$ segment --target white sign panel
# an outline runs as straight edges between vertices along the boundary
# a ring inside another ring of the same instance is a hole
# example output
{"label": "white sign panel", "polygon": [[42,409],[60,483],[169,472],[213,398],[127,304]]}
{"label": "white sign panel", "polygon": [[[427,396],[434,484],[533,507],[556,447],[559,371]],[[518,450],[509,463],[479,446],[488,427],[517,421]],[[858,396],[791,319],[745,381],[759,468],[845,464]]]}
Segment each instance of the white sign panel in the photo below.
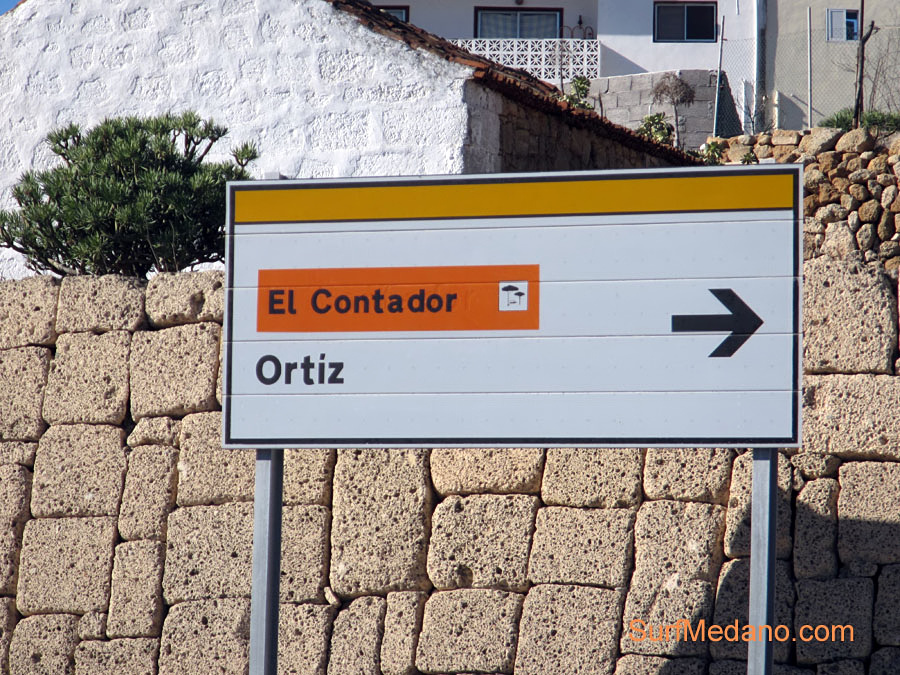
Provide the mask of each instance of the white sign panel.
{"label": "white sign panel", "polygon": [[657,171],[322,181],[230,183],[224,395],[224,444],[229,447],[378,446],[798,446],[800,435],[800,172],[796,167],[769,166]]}

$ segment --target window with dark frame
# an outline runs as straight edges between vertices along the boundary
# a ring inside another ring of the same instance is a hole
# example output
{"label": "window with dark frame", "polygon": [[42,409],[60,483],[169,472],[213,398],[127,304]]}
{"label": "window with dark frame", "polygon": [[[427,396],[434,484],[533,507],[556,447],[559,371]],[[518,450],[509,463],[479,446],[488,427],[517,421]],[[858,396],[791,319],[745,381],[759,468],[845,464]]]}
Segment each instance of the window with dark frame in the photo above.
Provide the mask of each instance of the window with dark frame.
{"label": "window with dark frame", "polygon": [[482,38],[556,39],[560,37],[562,22],[562,9],[535,9],[475,8],[475,37]]}
{"label": "window with dark frame", "polygon": [[655,2],[654,7],[654,27],[653,36],[654,42],[717,42],[717,3],[691,2]]}
{"label": "window with dark frame", "polygon": [[859,39],[859,10],[841,9],[827,9],[827,41],[835,41],[840,42],[851,41],[855,41]]}
{"label": "window with dark frame", "polygon": [[393,5],[375,5],[376,8],[396,18],[401,21],[408,22],[409,20],[409,6]]}

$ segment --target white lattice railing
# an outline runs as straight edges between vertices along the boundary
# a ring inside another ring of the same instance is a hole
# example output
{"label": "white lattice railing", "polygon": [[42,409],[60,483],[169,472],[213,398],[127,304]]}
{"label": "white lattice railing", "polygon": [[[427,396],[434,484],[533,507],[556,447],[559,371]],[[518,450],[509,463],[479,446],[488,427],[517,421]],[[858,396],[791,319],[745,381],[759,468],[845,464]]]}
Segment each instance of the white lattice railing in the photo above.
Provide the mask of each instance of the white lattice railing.
{"label": "white lattice railing", "polygon": [[550,82],[558,82],[562,70],[562,80],[571,81],[575,76],[582,75],[592,79],[600,78],[600,58],[601,42],[595,39],[456,39],[450,41],[471,52],[510,67],[523,69],[540,79]]}

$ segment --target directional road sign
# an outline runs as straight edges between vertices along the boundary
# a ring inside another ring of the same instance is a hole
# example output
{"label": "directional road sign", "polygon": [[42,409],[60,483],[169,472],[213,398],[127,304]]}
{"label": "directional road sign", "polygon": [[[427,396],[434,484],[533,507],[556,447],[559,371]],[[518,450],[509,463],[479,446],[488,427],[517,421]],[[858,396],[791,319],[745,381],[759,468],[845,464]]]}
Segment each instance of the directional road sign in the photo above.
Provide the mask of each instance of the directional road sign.
{"label": "directional road sign", "polygon": [[800,432],[800,173],[797,167],[772,166],[514,175],[230,183],[229,190],[223,440],[228,447],[374,446],[797,446]]}

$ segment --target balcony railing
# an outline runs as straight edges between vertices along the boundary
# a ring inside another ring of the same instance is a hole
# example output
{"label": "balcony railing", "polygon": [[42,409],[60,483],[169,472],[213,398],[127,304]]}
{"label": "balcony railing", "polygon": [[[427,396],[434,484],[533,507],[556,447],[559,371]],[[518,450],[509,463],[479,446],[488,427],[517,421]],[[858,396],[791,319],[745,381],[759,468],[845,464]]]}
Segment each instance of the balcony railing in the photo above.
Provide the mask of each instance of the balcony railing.
{"label": "balcony railing", "polygon": [[582,75],[594,80],[600,77],[601,42],[595,39],[456,39],[450,41],[471,52],[510,67],[523,69],[540,79],[558,84],[561,75],[563,81],[571,81],[574,77]]}

